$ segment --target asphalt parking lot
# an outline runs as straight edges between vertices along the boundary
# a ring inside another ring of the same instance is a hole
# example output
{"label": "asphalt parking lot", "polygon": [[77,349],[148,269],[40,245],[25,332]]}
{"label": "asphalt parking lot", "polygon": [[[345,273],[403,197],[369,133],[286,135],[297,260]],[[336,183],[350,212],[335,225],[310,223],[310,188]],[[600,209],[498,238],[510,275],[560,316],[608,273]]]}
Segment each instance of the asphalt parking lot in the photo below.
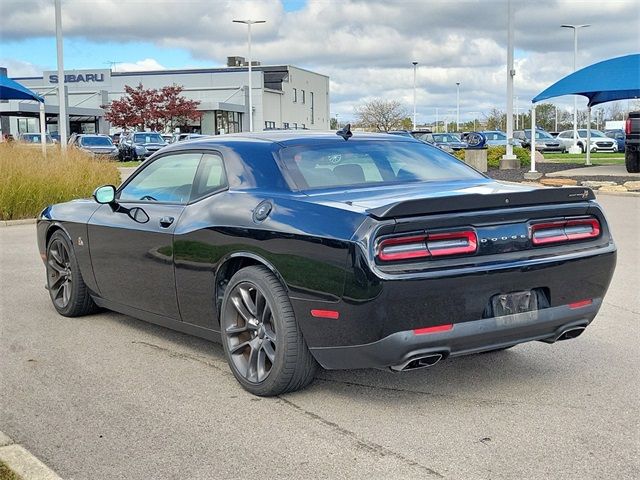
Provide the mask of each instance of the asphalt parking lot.
{"label": "asphalt parking lot", "polygon": [[39,457],[65,479],[357,478],[544,479],[640,478],[640,296],[638,292],[640,197],[602,196],[598,199],[604,205],[619,249],[618,265],[609,294],[595,323],[579,339],[550,345],[538,343],[517,346],[509,351],[471,356],[444,362],[431,369],[399,374],[375,370],[322,372],[309,389],[277,398],[263,399],[246,394],[231,376],[220,346],[111,312],[72,320],[56,315],[44,287],[44,269],[37,252],[33,225],[0,228],[0,429]]}

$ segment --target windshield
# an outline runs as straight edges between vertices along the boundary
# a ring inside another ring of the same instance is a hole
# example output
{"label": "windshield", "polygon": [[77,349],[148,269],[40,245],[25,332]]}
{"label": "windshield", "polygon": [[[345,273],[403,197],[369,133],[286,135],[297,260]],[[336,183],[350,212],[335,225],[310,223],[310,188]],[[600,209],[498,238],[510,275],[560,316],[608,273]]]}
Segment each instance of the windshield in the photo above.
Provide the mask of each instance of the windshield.
{"label": "windshield", "polygon": [[[543,131],[540,131],[536,130],[536,139],[554,139],[554,137],[547,132]],[[526,138],[529,139],[531,138],[531,130],[526,130],[525,133]]]}
{"label": "windshield", "polygon": [[391,184],[400,184],[449,180],[480,179],[485,177],[455,158],[438,149],[419,142],[369,141],[336,142],[283,148],[280,152],[280,156],[298,188],[302,190],[312,189]]}
{"label": "windshield", "polygon": [[157,133],[135,133],[134,136],[134,142],[139,144],[156,143],[165,143],[161,135]]}
{"label": "windshield", "polygon": [[[35,143],[40,144],[41,142],[41,134],[39,133],[34,133],[32,134],[23,134],[21,139],[25,142],[30,143]],[[53,141],[50,135],[46,133],[46,143],[53,143]]]}
{"label": "windshield", "polygon": [[[606,137],[602,132],[595,130],[591,130],[591,137]],[[585,129],[580,129],[582,130],[578,130],[580,138],[581,137],[587,138],[587,130]]]}
{"label": "windshield", "polygon": [[457,142],[460,143],[461,139],[454,135],[450,134],[433,134],[434,141],[442,143],[453,143]]}
{"label": "windshield", "polygon": [[100,147],[112,147],[113,144],[110,138],[106,137],[99,137],[83,137],[80,139],[80,143],[82,146],[93,147],[93,146]]}

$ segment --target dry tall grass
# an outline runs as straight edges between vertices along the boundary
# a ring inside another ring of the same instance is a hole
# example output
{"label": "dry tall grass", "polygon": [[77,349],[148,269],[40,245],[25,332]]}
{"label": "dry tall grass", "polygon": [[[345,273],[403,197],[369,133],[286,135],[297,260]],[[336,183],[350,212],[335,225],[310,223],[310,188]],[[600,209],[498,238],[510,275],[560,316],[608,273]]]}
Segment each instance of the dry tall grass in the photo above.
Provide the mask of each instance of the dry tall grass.
{"label": "dry tall grass", "polygon": [[120,184],[120,176],[115,163],[107,160],[97,160],[87,154],[71,148],[64,157],[59,148],[49,148],[46,159],[39,148],[10,143],[0,143],[0,220],[9,220],[35,217],[45,206],[56,203],[89,196],[96,187],[105,184]]}

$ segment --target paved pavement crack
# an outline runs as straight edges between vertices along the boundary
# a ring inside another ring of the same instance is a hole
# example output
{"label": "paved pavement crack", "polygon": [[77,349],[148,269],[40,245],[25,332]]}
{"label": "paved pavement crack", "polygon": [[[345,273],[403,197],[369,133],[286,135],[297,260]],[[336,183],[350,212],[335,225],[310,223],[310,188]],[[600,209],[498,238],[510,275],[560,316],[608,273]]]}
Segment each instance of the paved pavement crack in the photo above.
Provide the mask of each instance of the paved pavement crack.
{"label": "paved pavement crack", "polygon": [[147,347],[160,351],[169,355],[170,357],[179,358],[196,361],[211,367],[219,371],[225,375],[230,375],[230,371],[226,368],[226,363],[224,363],[225,367],[220,366],[215,362],[206,358],[188,353],[178,352],[174,350],[151,343],[140,341],[132,341],[133,344],[141,345]]}
{"label": "paved pavement crack", "polygon": [[[317,377],[315,381],[322,381],[330,383],[334,383],[358,387],[362,387],[378,391],[386,391],[423,396],[428,396],[446,399],[454,399],[460,401],[472,403],[476,405],[480,404],[490,406],[502,405],[507,406],[521,406],[525,405],[534,406],[546,405],[553,406],[559,406],[554,403],[536,403],[534,404],[517,400],[511,400],[507,401],[470,397],[465,397],[454,395],[439,393],[427,392],[376,385],[369,385],[361,383]],[[579,410],[583,407],[570,405],[563,405],[563,407],[572,410]]]}
{"label": "paved pavement crack", "polygon": [[603,301],[605,305],[620,309],[633,314],[640,315],[640,312],[618,305],[607,301]]}
{"label": "paved pavement crack", "polygon": [[292,401],[281,396],[278,397],[281,402],[292,408],[301,414],[332,429],[333,431],[354,441],[357,446],[381,457],[392,456],[408,466],[415,467],[432,476],[438,478],[444,478],[442,474],[389,448],[368,440],[361,438],[354,432],[343,427],[336,423],[308,410]]}

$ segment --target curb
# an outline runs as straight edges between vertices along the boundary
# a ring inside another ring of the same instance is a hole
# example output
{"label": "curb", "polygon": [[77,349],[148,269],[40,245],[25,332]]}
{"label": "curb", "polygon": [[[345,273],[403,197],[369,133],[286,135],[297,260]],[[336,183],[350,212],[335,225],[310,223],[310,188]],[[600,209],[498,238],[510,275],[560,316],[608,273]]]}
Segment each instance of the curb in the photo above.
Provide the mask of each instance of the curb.
{"label": "curb", "polygon": [[4,221],[0,221],[0,227],[6,227],[20,225],[35,224],[37,219],[33,218],[29,218],[31,219],[8,220]]}
{"label": "curb", "polygon": [[63,480],[59,476],[21,445],[13,443],[10,437],[0,431],[0,460],[14,473],[24,480]]}

